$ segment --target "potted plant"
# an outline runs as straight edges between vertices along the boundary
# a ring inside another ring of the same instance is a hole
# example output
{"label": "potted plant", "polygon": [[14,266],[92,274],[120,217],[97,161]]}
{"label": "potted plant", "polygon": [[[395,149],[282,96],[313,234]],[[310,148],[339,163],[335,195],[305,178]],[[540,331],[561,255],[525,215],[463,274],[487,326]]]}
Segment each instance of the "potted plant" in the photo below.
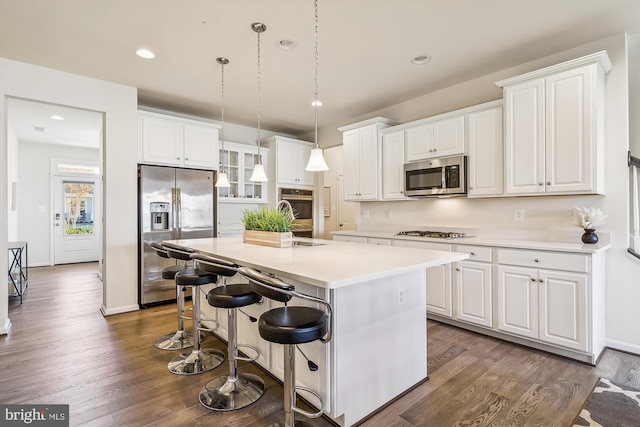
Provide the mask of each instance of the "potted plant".
{"label": "potted plant", "polygon": [[243,242],[253,244],[276,247],[291,247],[293,236],[291,230],[293,222],[295,218],[291,209],[282,209],[282,203],[275,207],[263,207],[259,209],[244,209],[241,219],[245,228],[243,236]]}

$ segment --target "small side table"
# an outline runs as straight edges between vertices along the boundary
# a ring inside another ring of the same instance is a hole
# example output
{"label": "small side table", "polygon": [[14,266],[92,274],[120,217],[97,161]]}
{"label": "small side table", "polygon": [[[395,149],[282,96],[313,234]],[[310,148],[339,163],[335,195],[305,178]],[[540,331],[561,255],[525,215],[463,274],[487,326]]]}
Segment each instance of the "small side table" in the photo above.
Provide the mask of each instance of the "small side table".
{"label": "small side table", "polygon": [[19,242],[8,242],[8,263],[9,267],[8,272],[8,277],[13,286],[15,291],[9,294],[10,297],[20,297],[20,304],[22,304],[22,296],[28,284],[28,246],[26,241],[21,241]]}

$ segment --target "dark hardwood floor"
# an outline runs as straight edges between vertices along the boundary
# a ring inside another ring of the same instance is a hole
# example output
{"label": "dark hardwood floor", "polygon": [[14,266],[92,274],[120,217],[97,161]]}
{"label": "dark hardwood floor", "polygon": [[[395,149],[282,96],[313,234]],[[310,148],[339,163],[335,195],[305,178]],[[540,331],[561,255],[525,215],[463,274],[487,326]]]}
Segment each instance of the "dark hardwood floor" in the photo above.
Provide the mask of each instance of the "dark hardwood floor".
{"label": "dark hardwood floor", "polygon": [[[282,386],[253,364],[240,361],[239,370],[260,375],[267,381],[267,393],[253,405],[235,412],[211,412],[198,403],[197,394],[204,384],[212,378],[227,371],[226,363],[211,372],[196,376],[179,376],[169,373],[166,364],[175,353],[158,350],[153,345],[156,338],[175,329],[175,304],[106,317],[99,312],[102,284],[96,277],[97,263],[82,264],[30,269],[28,286],[22,306],[15,300],[10,300],[9,313],[12,325],[9,335],[0,337],[0,403],[69,404],[71,426],[263,426],[282,420]],[[607,350],[597,368],[434,322],[428,321],[428,368],[430,379],[364,422],[363,426],[409,427],[424,426],[569,426],[600,376],[612,378],[626,366],[638,366],[639,357]],[[225,344],[210,335],[204,345],[225,350]],[[328,419],[309,420],[316,426],[330,426]]]}

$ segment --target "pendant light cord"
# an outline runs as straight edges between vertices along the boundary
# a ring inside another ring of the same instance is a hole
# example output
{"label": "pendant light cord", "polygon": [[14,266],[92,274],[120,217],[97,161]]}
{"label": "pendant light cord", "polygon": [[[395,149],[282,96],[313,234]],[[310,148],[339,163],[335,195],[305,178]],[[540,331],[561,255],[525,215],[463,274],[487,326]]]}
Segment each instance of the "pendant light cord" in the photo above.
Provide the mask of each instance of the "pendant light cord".
{"label": "pendant light cord", "polygon": [[315,39],[315,76],[314,74],[315,82],[315,92],[314,96],[315,114],[315,148],[319,148],[318,139],[318,94],[319,90],[318,79],[318,22],[318,0],[314,0],[315,18],[314,41]]}
{"label": "pendant light cord", "polygon": [[261,68],[261,64],[260,35],[263,30],[259,28],[255,30],[257,33],[257,104],[258,108],[257,123],[257,134],[258,156],[258,163],[261,163],[260,147],[261,119],[261,72],[260,74]]}

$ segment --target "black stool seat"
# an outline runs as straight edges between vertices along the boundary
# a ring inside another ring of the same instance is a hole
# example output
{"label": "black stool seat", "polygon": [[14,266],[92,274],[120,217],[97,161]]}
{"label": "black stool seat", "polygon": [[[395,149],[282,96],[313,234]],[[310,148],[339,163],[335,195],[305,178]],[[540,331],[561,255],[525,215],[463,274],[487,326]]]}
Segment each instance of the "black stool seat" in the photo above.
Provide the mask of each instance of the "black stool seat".
{"label": "black stool seat", "polygon": [[229,285],[221,286],[208,291],[207,298],[209,304],[214,307],[227,309],[247,306],[259,302],[261,298],[261,296],[252,290],[249,284],[233,284]]}
{"label": "black stool seat", "polygon": [[184,286],[195,286],[211,284],[217,282],[217,275],[203,269],[188,267],[178,272],[175,276],[176,284]]}
{"label": "black stool seat", "polygon": [[282,344],[300,344],[319,340],[327,335],[329,324],[328,317],[325,311],[303,306],[288,306],[270,310],[264,313],[259,320],[259,332],[261,337],[267,341]]}
{"label": "black stool seat", "polygon": [[162,273],[162,278],[168,280],[174,280],[176,274],[181,271],[188,267],[181,265],[174,265],[167,267],[163,268]]}

